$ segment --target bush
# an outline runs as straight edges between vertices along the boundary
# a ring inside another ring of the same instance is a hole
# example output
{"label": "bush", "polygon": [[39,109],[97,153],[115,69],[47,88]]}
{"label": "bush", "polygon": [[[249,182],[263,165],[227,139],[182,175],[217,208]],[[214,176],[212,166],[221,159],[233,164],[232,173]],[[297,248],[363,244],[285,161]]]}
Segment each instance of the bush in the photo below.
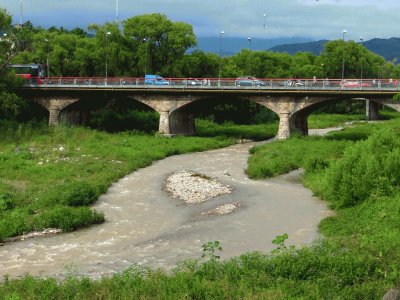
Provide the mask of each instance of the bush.
{"label": "bush", "polygon": [[342,159],[336,162],[327,170],[326,177],[324,181],[324,188],[321,189],[323,198],[333,201],[339,207],[343,207],[353,205],[368,198],[372,195],[389,195],[399,186],[400,174],[400,143],[398,135],[389,130],[382,130],[374,133],[365,141],[356,143],[356,144],[347,148]]}

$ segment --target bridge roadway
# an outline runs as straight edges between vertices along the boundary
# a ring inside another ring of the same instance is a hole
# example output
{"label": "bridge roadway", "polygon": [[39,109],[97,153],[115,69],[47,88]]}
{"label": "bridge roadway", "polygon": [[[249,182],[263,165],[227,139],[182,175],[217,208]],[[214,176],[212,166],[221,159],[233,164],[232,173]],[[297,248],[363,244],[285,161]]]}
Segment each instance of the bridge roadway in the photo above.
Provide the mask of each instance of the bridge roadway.
{"label": "bridge roadway", "polygon": [[167,135],[195,134],[194,114],[190,104],[200,100],[209,101],[220,99],[225,99],[231,101],[246,100],[255,102],[275,112],[279,117],[279,128],[277,137],[283,139],[288,137],[293,131],[301,131],[304,135],[308,133],[307,117],[313,111],[327,103],[342,100],[366,100],[367,117],[371,120],[379,118],[378,109],[380,105],[386,105],[400,112],[400,102],[393,99],[394,95],[400,93],[400,86],[398,81],[386,80],[365,80],[349,79],[344,81],[338,80],[324,80],[302,79],[298,80],[284,79],[264,79],[260,81],[238,81],[234,79],[167,79],[168,85],[145,85],[142,78],[72,78],[50,77],[39,83],[27,83],[18,91],[20,95],[45,107],[49,112],[49,125],[57,125],[60,121],[60,116],[71,105],[79,101],[90,101],[107,98],[126,98],[138,101],[152,108],[160,114],[159,133]]}

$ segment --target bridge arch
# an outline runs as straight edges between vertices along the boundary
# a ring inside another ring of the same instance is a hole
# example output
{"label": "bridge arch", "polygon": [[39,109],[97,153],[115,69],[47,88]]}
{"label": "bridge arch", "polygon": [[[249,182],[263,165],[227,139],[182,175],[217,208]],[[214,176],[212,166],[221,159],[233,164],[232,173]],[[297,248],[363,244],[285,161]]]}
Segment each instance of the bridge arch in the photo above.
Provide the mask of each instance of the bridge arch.
{"label": "bridge arch", "polygon": [[159,113],[160,117],[159,122],[159,134],[168,135],[191,135],[195,133],[194,115],[186,112],[180,109],[188,104],[205,97],[200,95],[193,96],[189,93],[184,95],[180,94],[175,95],[165,94],[145,94],[129,96],[129,98],[134,99],[152,108]]}
{"label": "bridge arch", "polygon": [[48,124],[51,125],[58,125],[60,122],[60,115],[61,111],[70,105],[80,100],[80,98],[74,97],[67,97],[69,96],[64,97],[60,96],[62,97],[43,97],[33,98],[33,101],[39,104],[43,107],[47,109],[49,113],[49,119]]}

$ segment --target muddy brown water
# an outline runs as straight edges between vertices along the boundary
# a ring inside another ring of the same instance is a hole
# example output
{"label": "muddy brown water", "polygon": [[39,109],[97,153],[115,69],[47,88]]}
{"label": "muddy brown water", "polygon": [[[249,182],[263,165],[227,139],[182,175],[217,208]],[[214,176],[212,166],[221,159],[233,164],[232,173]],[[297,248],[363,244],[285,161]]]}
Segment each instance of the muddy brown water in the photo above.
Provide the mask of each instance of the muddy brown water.
{"label": "muddy brown water", "polygon": [[[330,214],[325,202],[313,197],[311,191],[303,187],[300,181],[301,170],[274,179],[255,181],[248,178],[245,174],[249,149],[256,143],[246,143],[211,151],[174,156],[154,163],[150,166],[136,171],[113,184],[106,194],[102,195],[93,207],[98,210],[104,212],[106,219],[105,223],[71,233],[42,237],[7,243],[0,248],[0,277],[9,274],[12,278],[26,274],[61,277],[68,275],[83,275],[96,278],[124,270],[134,264],[155,268],[171,269],[181,260],[201,257],[203,244],[209,241],[219,240],[223,248],[220,258],[225,259],[250,251],[258,251],[269,252],[276,247],[270,242],[278,235],[286,233],[290,236],[286,244],[303,245],[311,242],[319,236],[317,226],[321,219]],[[170,173],[187,170],[204,174],[234,187],[233,193],[220,196],[202,203],[188,205],[169,195],[162,189],[163,182]],[[233,213],[220,216],[201,214],[224,203],[240,203],[240,208]]]}

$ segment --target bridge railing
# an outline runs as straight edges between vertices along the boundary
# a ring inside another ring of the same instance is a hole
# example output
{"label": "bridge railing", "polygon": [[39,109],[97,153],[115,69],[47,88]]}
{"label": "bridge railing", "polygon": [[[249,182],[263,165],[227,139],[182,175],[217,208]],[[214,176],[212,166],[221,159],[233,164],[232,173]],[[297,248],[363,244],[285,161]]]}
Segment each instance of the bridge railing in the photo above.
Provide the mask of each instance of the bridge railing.
{"label": "bridge railing", "polygon": [[400,81],[397,79],[347,79],[343,80],[339,79],[324,79],[302,78],[298,79],[276,78],[271,79],[267,78],[259,79],[236,78],[165,78],[164,80],[150,84],[146,84],[144,78],[136,77],[110,77],[106,78],[102,77],[47,77],[40,82],[28,82],[25,86],[34,87],[57,87],[64,88],[68,87],[109,88],[177,88],[186,89],[184,88],[206,89],[256,89],[309,90],[383,90],[400,91]]}

